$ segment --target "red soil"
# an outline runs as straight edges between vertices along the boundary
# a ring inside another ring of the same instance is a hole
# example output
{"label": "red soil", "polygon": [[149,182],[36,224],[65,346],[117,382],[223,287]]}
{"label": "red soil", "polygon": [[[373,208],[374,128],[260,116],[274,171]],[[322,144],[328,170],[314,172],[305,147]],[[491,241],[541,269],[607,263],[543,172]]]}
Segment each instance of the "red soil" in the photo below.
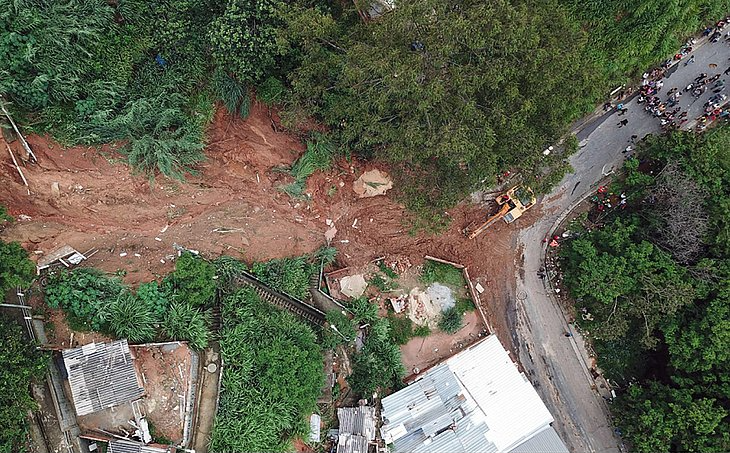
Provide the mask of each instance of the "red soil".
{"label": "red soil", "polygon": [[[248,119],[231,118],[220,108],[208,132],[207,160],[198,167],[199,175],[189,176],[182,182],[158,176],[153,185],[145,176],[133,175],[110,145],[100,149],[80,147],[65,149],[46,137],[32,136],[28,139],[40,163],[22,168],[32,190],[29,197],[8,155],[0,161],[1,201],[18,220],[0,234],[3,240],[18,240],[31,252],[48,252],[66,243],[83,252],[93,247],[100,250],[87,264],[112,272],[123,268],[127,273],[125,280],[134,284],[168,273],[172,268],[173,242],[200,251],[209,257],[228,254],[250,261],[297,255],[315,250],[325,243],[326,218],[335,222],[338,232],[332,244],[339,250],[338,261],[343,266],[360,266],[378,256],[405,258],[418,265],[426,254],[466,264],[473,279],[487,288],[481,299],[492,326],[503,341],[510,342],[507,319],[509,286],[514,279],[514,252],[517,227],[499,222],[475,241],[466,239],[460,231],[467,224],[485,219],[484,207],[462,204],[448,213],[453,220],[449,229],[440,235],[412,234],[405,209],[390,195],[358,199],[351,186],[361,173],[374,167],[372,163],[340,161],[330,172],[310,176],[307,189],[312,201],[294,200],[276,188],[291,181],[289,177],[275,169],[292,163],[304,147],[296,137],[279,131],[265,106],[254,105]],[[22,153],[19,142],[10,144],[17,157]],[[59,183],[60,193],[55,197],[51,189],[53,182]],[[225,227],[229,232],[214,231]]]}

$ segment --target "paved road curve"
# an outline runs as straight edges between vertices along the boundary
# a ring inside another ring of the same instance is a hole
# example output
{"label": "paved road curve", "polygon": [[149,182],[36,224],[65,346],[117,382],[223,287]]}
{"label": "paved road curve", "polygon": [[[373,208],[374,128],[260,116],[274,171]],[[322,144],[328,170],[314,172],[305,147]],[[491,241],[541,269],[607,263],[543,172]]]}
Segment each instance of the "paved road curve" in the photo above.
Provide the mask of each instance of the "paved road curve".
{"label": "paved road curve", "polygon": [[[578,135],[582,147],[570,160],[575,172],[565,177],[560,187],[543,199],[541,216],[534,224],[520,232],[519,242],[523,250],[523,256],[517,258],[516,313],[516,330],[514,339],[519,351],[520,361],[556,419],[554,425],[572,452],[619,452],[618,446],[604,401],[596,391],[591,389],[592,379],[585,372],[584,362],[576,353],[575,340],[564,336],[567,326],[562,313],[536,273],[542,265],[543,238],[552,231],[554,224],[587,194],[595,190],[604,173],[621,166],[625,147],[633,134],[641,138],[647,134],[661,131],[658,120],[645,112],[635,99],[625,104],[629,110],[623,117],[611,112],[589,124]],[[674,87],[684,88],[702,71],[710,76],[724,71],[730,63],[730,45],[720,42],[702,44],[694,50],[695,62],[686,66],[681,62],[675,72],[665,80],[661,95],[664,100],[666,91]],[[692,104],[694,98],[689,94],[682,95],[682,110],[690,109],[689,119],[693,119],[702,113],[703,104],[712,93],[709,89],[702,98]],[[629,125],[619,128],[617,123],[622,119],[627,119]],[[730,84],[730,77],[724,77]],[[711,69],[710,64],[718,65]]]}

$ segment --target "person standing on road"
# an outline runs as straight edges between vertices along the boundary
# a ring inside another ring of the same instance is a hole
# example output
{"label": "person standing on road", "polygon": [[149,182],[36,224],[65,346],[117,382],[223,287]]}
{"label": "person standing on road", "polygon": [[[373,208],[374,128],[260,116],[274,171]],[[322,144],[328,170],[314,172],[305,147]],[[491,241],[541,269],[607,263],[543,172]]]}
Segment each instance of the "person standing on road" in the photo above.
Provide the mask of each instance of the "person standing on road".
{"label": "person standing on road", "polygon": [[628,119],[623,119],[616,125],[620,128],[627,125],[628,123]]}
{"label": "person standing on road", "polygon": [[686,66],[695,62],[695,56],[693,55],[685,62],[684,66]]}

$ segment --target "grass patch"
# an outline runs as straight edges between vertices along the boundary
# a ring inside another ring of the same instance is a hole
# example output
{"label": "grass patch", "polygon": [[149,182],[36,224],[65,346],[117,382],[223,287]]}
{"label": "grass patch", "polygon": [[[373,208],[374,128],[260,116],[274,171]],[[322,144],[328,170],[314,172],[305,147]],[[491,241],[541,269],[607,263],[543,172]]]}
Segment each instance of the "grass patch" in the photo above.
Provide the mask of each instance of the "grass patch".
{"label": "grass patch", "polygon": [[389,279],[381,273],[377,272],[370,277],[369,283],[380,291],[385,292],[391,291],[398,288],[398,284]]}
{"label": "grass patch", "polygon": [[430,335],[432,333],[430,328],[426,325],[417,325],[413,331],[413,336],[418,337],[426,337]]}
{"label": "grass patch", "polygon": [[455,308],[462,314],[475,310],[475,306],[472,300],[468,298],[461,298],[456,301]]}
{"label": "grass patch", "polygon": [[414,325],[411,319],[406,316],[398,316],[394,313],[390,312],[387,317],[390,324],[390,336],[393,342],[399,345],[405,345],[414,335]]}
{"label": "grass patch", "polygon": [[383,260],[380,260],[377,265],[381,272],[382,272],[388,277],[391,279],[396,279],[398,278],[398,274],[392,269],[388,266],[387,266]]}
{"label": "grass patch", "polygon": [[463,276],[462,270],[450,265],[429,260],[424,263],[421,275],[421,280],[424,284],[429,285],[436,282],[450,287],[453,289],[458,290],[462,289],[466,286],[466,282]]}

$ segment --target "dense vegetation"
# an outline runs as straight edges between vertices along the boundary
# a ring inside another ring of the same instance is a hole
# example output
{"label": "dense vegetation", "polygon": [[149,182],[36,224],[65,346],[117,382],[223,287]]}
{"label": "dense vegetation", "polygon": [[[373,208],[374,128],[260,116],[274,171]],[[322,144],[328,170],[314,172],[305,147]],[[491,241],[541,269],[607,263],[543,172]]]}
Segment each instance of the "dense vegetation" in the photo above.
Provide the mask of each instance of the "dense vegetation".
{"label": "dense vegetation", "polygon": [[351,300],[346,306],[352,317],[341,311],[335,310],[327,313],[327,322],[322,333],[322,346],[327,349],[342,345],[353,346],[358,332],[362,327],[364,334],[364,346],[358,351],[353,351],[353,372],[348,378],[348,383],[355,393],[367,399],[373,392],[399,388],[402,384],[401,380],[405,372],[402,362],[399,345],[404,344],[415,335],[427,336],[430,332],[426,329],[416,329],[408,318],[395,317],[392,313],[386,318],[379,317],[377,305],[368,301],[364,296]]}
{"label": "dense vegetation", "polygon": [[28,411],[36,411],[37,405],[32,396],[30,390],[31,382],[44,376],[48,361],[48,356],[36,349],[34,345],[26,340],[20,325],[0,313],[0,383],[0,441],[0,453],[21,453],[27,451],[27,446],[29,442],[29,432]]}
{"label": "dense vegetation", "polygon": [[[540,190],[547,190],[568,168],[560,155],[543,158],[539,151],[562,135],[571,121],[586,111],[611,87],[671,54],[684,37],[729,10],[728,1],[692,0],[669,3],[658,1],[499,0],[491,2],[428,0],[400,0],[396,9],[374,20],[362,21],[369,8],[321,0],[282,1],[214,0],[115,1],[77,0],[62,2],[0,0],[0,61],[7,62],[0,74],[0,92],[23,122],[39,132],[49,131],[66,144],[93,144],[120,141],[131,163],[140,170],[178,176],[203,157],[204,129],[213,116],[213,102],[218,98],[231,113],[245,116],[249,110],[251,86],[265,102],[282,104],[286,121],[294,129],[314,118],[327,126],[330,140],[346,151],[367,158],[376,157],[394,163],[399,173],[401,193],[409,207],[434,221],[472,189],[494,183],[497,175],[508,169],[519,169],[521,177]],[[307,171],[327,165],[332,154],[312,152],[293,169],[296,182],[281,189],[300,197]]]}
{"label": "dense vegetation", "polygon": [[159,284],[155,281],[141,284],[135,293],[117,277],[111,277],[93,268],[81,268],[70,271],[61,271],[50,276],[46,292],[46,303],[53,308],[64,308],[70,327],[76,330],[94,330],[119,338],[126,338],[135,344],[160,339],[188,341],[193,348],[202,349],[207,345],[210,336],[209,327],[211,320],[209,310],[215,300],[216,290],[215,269],[214,265],[189,253],[183,253],[176,262],[176,269]]}
{"label": "dense vegetation", "polygon": [[565,281],[576,300],[579,322],[593,337],[600,364],[609,378],[618,383],[621,393],[612,409],[622,432],[638,452],[701,451],[730,451],[730,393],[728,389],[730,370],[730,355],[727,348],[730,333],[730,127],[722,126],[703,135],[680,133],[650,138],[640,146],[641,161],[632,159],[627,162],[625,178],[611,188],[618,194],[624,191],[629,201],[625,209],[610,210],[599,220],[603,227],[584,232],[565,246],[562,259]]}
{"label": "dense vegetation", "polygon": [[223,300],[224,329],[221,333],[221,351],[224,367],[220,405],[216,418],[210,444],[211,451],[254,451],[281,452],[290,450],[292,437],[305,435],[308,431],[307,416],[316,408],[316,400],[323,384],[322,356],[313,331],[292,315],[267,304],[250,288],[244,288]]}
{"label": "dense vegetation", "polygon": [[22,247],[19,243],[15,242],[6,243],[0,239],[0,294],[4,295],[7,290],[12,289],[18,286],[25,288],[30,285],[35,276],[36,269],[34,263],[29,260],[27,252]]}

